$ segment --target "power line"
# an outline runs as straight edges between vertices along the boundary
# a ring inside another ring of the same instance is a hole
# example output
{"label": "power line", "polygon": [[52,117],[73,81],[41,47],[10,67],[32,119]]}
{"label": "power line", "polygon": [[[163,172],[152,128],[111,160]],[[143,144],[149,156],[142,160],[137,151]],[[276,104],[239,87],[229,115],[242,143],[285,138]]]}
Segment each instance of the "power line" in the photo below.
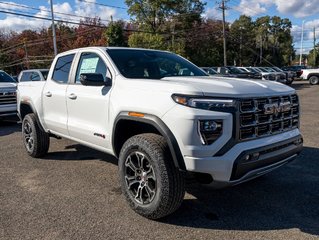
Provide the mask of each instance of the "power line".
{"label": "power line", "polygon": [[[9,2],[4,2],[0,1],[0,4],[5,4],[11,6],[23,7],[21,8],[36,10],[42,12],[51,13],[51,11],[50,10],[42,9],[25,5],[17,4]],[[80,18],[84,19],[88,18],[88,16],[74,15],[76,14],[67,13],[55,12],[54,10],[54,14],[61,15],[71,17]],[[2,8],[2,10],[13,11],[21,13],[34,14],[38,14],[36,13],[32,13],[18,10],[14,10],[6,8]],[[103,19],[99,18],[100,21],[105,22],[111,22],[111,20]],[[45,17],[48,15],[42,15]],[[58,16],[60,17],[62,16]]]}
{"label": "power line", "polygon": [[78,1],[87,3],[101,6],[113,8],[125,10],[129,9],[128,8],[116,6],[112,5],[104,4],[96,2],[89,1],[85,0],[78,0]]}
{"label": "power line", "polygon": [[[55,22],[57,22],[69,24],[86,26],[91,27],[101,28],[105,29],[109,27],[106,26],[101,24],[99,25],[89,24],[85,22],[77,22],[69,20],[59,19],[55,20]],[[9,11],[0,10],[0,13],[10,14],[12,15],[21,16],[29,18],[39,19],[49,21],[51,21],[51,18],[44,17],[40,16],[35,16],[23,13],[20,13]],[[146,31],[140,30],[123,28],[123,31],[129,32],[133,32],[148,33],[153,34],[166,35],[170,33],[165,32],[159,33],[155,33],[150,31]]]}
{"label": "power line", "polygon": [[[4,2],[0,1],[0,4],[5,4],[5,5],[21,7],[27,9],[38,10],[36,11],[51,13],[51,11],[50,10],[42,9],[25,5],[19,4],[8,2]],[[64,13],[54,11],[54,15],[55,14],[66,16],[81,18],[85,19],[88,18],[87,16],[75,15],[76,14]],[[111,22],[111,20],[103,19],[99,18],[100,21],[107,22]],[[29,12],[18,11],[20,10],[14,10],[16,12],[27,13]],[[8,10],[12,10],[10,9],[5,9]],[[36,13],[31,13],[34,14]]]}

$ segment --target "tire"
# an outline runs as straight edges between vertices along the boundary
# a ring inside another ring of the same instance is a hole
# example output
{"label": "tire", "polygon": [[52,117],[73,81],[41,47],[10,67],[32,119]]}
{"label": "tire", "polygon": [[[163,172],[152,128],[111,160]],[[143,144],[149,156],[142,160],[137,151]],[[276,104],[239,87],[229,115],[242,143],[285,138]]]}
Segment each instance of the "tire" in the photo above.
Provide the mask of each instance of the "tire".
{"label": "tire", "polygon": [[289,79],[291,80],[287,80],[286,84],[289,85],[291,85],[293,83],[294,79]]}
{"label": "tire", "polygon": [[319,77],[317,76],[311,76],[309,79],[309,83],[312,85],[317,85],[319,82]]}
{"label": "tire", "polygon": [[23,142],[26,150],[29,155],[35,158],[38,158],[44,156],[48,152],[50,141],[49,134],[45,132],[37,120],[35,114],[32,113],[25,116],[22,123],[22,132]]}
{"label": "tire", "polygon": [[162,218],[172,213],[179,208],[183,200],[185,193],[185,180],[184,173],[180,171],[174,164],[166,141],[162,136],[154,134],[141,134],[132,137],[125,142],[121,150],[119,158],[119,174],[122,191],[126,198],[130,206],[134,211],[143,216],[150,219],[157,219]]}

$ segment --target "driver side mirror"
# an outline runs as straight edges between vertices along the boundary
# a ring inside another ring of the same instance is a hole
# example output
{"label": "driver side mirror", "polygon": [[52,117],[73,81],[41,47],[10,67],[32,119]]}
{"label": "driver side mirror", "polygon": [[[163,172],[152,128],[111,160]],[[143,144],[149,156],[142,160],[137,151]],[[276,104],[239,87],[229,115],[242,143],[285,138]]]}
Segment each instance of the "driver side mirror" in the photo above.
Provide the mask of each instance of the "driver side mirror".
{"label": "driver side mirror", "polygon": [[111,86],[112,84],[112,80],[108,77],[107,76],[104,82],[104,76],[100,73],[83,73],[81,74],[80,75],[80,81],[82,85],[87,86]]}

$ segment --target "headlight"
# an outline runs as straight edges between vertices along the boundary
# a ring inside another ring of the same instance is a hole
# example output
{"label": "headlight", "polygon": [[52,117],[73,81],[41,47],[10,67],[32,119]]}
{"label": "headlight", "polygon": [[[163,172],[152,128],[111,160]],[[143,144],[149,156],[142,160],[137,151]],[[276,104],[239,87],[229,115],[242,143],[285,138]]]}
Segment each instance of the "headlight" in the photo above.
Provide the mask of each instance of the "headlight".
{"label": "headlight", "polygon": [[194,97],[187,96],[181,95],[174,95],[176,94],[172,95],[172,99],[177,103],[185,106],[202,109],[209,110],[220,110],[231,109],[235,107],[236,105],[236,101],[231,99],[212,98]]}

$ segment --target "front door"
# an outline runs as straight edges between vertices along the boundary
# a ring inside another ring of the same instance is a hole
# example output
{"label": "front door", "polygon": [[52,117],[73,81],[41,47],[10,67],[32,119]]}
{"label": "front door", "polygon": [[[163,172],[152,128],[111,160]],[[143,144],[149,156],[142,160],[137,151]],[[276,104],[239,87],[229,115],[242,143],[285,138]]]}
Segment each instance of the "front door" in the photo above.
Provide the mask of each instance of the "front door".
{"label": "front door", "polygon": [[109,110],[108,108],[111,86],[85,86],[80,83],[80,73],[101,73],[104,77],[104,81],[108,73],[108,69],[106,64],[102,57],[96,52],[83,52],[79,59],[74,81],[74,84],[68,85],[66,96],[67,96],[68,118],[68,130],[71,137],[108,149],[110,148],[110,133],[108,127],[108,116]]}

